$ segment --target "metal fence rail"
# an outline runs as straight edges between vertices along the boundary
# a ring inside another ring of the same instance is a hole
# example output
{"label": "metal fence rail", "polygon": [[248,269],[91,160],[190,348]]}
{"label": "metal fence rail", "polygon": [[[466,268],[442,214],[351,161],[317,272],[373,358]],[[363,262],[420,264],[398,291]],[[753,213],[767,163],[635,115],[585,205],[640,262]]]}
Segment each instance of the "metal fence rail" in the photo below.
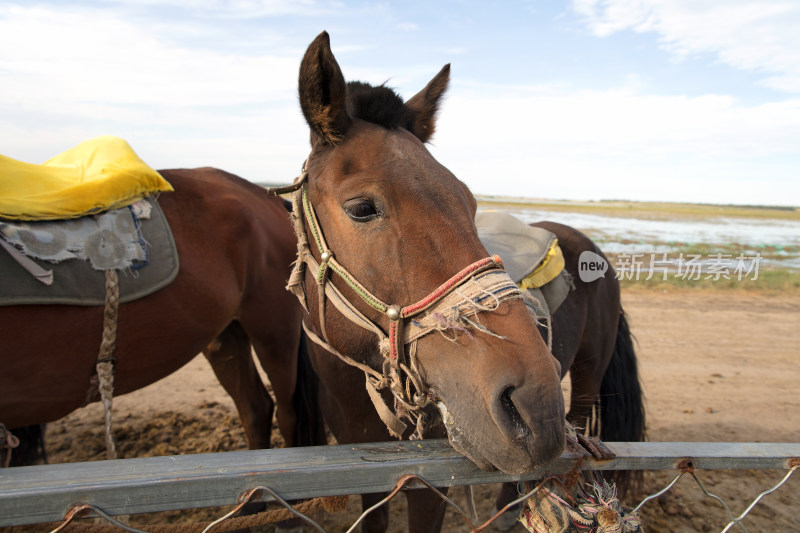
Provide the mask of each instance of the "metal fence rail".
{"label": "metal fence rail", "polygon": [[[61,520],[69,508],[77,504],[92,504],[112,515],[120,515],[235,504],[238,494],[258,486],[269,487],[285,499],[292,499],[386,491],[391,490],[401,476],[411,474],[423,477],[433,485],[443,487],[536,479],[548,474],[562,474],[574,468],[578,460],[576,455],[567,453],[545,467],[521,476],[481,471],[470,461],[453,450],[446,441],[429,440],[218,453],[23,467],[0,470],[0,526],[5,526]],[[790,469],[800,463],[800,443],[718,443],[645,442],[641,443],[608,443],[618,457],[609,461],[582,460],[582,470],[681,470],[690,463],[695,469]]]}

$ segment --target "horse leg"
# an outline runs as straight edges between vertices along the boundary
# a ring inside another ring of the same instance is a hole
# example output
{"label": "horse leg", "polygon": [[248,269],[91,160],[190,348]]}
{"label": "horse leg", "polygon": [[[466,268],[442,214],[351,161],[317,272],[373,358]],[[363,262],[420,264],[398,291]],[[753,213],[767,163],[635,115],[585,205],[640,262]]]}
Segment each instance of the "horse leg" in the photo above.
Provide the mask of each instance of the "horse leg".
{"label": "horse leg", "polygon": [[268,374],[277,400],[278,412],[278,424],[287,446],[312,446],[328,444],[326,429],[319,401],[319,379],[309,358],[306,336],[301,330],[297,337],[292,337],[286,329],[280,340],[273,340],[268,344],[254,340],[253,344],[262,366]]}
{"label": "horse leg", "polygon": [[[375,509],[365,516],[362,522],[362,533],[386,533],[389,523],[389,502],[386,503]],[[362,512],[365,512],[373,506],[377,504],[386,497],[389,493],[370,493],[361,495],[362,505]]]}
{"label": "horse leg", "polygon": [[[608,348],[609,356],[590,358],[579,356],[575,359],[583,364],[575,364],[571,370],[573,382],[572,403],[568,419],[578,427],[588,427],[588,433],[605,441],[616,442],[636,442],[645,440],[645,414],[643,397],[632,339],[624,312],[620,311],[617,328]],[[636,491],[642,483],[642,470],[632,471],[616,471],[606,476],[616,482],[619,496],[624,496],[628,490]],[[600,359],[608,362],[602,368],[594,362]]]}
{"label": "horse leg", "polygon": [[[640,441],[644,439],[644,417],[643,396],[638,375],[637,362],[625,313],[620,312],[617,328],[613,329],[614,335],[594,353],[590,355],[579,353],[571,370],[572,382],[572,402],[568,419],[578,427],[589,427],[590,433],[608,441]],[[598,428],[591,427],[592,417],[597,419]]]}
{"label": "horse leg", "polygon": [[566,416],[567,420],[575,427],[577,431],[587,433],[593,436],[599,436],[599,413],[595,412],[598,407],[601,385],[601,378],[605,370],[602,364],[608,359],[593,354],[589,355],[579,352],[576,358],[576,362],[570,370],[571,389],[570,408]]}
{"label": "horse leg", "polygon": [[290,339],[288,331],[283,339],[273,339],[265,343],[263,339],[252,339],[253,347],[263,368],[267,374],[278,405],[277,422],[286,447],[291,447],[297,445],[297,419],[294,402],[294,395],[296,390],[298,371],[297,359],[299,334]]}
{"label": "horse leg", "polygon": [[[438,533],[441,529],[446,509],[446,503],[428,489],[415,489],[406,491],[406,495],[408,511],[408,529],[409,533]],[[447,494],[447,488],[439,488],[443,493]]]}
{"label": "horse leg", "polygon": [[[497,512],[519,497],[518,490],[518,483],[507,482],[501,484],[501,489],[496,499],[494,512]],[[511,529],[516,525],[520,512],[520,504],[517,504],[506,511],[492,523],[495,528],[502,531],[507,531]]]}
{"label": "horse leg", "polygon": [[258,449],[269,448],[274,407],[274,402],[266,390],[256,368],[251,352],[250,340],[240,324],[234,321],[203,351],[220,383],[233,400],[244,428],[249,449]]}
{"label": "horse leg", "polygon": [[246,301],[240,312],[240,323],[249,337],[256,355],[270,382],[277,406],[277,422],[286,447],[298,445],[298,420],[295,406],[297,399],[295,395],[298,385],[298,373],[302,325],[302,309],[295,297],[283,288],[283,283],[264,283],[257,285],[259,298]]}
{"label": "horse leg", "polygon": [[[409,533],[437,533],[441,530],[446,508],[444,502],[437,496],[427,489],[414,489],[406,491],[408,527]],[[362,533],[385,533],[389,525],[389,501],[367,514],[362,523]],[[361,495],[363,513],[385,498],[389,493],[372,493]],[[439,489],[446,494],[448,489]]]}

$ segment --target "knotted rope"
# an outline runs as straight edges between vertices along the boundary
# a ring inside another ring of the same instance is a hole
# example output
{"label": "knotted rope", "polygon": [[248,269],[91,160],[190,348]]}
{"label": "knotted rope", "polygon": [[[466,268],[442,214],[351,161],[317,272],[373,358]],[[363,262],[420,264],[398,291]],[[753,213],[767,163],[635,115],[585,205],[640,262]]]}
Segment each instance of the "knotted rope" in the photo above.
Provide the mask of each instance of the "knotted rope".
{"label": "knotted rope", "polygon": [[112,269],[105,271],[105,286],[106,290],[103,320],[103,334],[97,361],[96,368],[99,384],[99,391],[104,410],[106,451],[108,459],[117,459],[117,454],[112,431],[112,409],[114,381],[114,353],[116,345],[118,313],[119,305],[119,283],[117,271]]}
{"label": "knotted rope", "polygon": [[5,468],[9,467],[12,455],[12,450],[18,447],[20,443],[19,439],[15,436],[6,428],[4,424],[0,423],[0,450],[6,449],[6,456],[2,463]]}

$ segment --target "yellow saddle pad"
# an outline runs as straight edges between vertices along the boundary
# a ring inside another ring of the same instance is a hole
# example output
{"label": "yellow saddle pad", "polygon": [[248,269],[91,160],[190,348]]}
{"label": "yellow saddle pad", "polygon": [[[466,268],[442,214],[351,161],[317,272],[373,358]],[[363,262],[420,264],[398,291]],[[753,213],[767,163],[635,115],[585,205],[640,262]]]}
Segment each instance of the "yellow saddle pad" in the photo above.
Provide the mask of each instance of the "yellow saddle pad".
{"label": "yellow saddle pad", "polygon": [[74,218],[127,206],[144,197],[162,191],[173,191],[172,187],[161,175],[144,163],[124,140],[110,136],[102,136],[86,141],[40,165],[22,162],[0,155],[0,217],[19,220],[53,220]]}

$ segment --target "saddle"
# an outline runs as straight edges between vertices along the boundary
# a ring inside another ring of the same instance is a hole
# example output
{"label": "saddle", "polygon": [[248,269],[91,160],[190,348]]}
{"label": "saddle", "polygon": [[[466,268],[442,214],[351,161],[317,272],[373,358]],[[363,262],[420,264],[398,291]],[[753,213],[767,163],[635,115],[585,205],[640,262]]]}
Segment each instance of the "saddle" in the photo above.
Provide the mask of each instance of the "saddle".
{"label": "saddle", "polygon": [[0,156],[0,298],[0,305],[41,304],[103,305],[105,296],[105,271],[120,271],[120,301],[130,301],[158,290],[173,280],[178,270],[177,251],[167,222],[153,194],[172,190],[171,185],[139,158],[124,140],[107,136],[87,141],[51,159],[42,165],[34,165]]}
{"label": "saddle", "polygon": [[571,276],[564,268],[565,262],[556,235],[542,228],[532,227],[506,212],[495,210],[486,210],[477,213],[475,221],[479,236],[484,246],[490,254],[498,254],[503,260],[506,270],[519,287],[526,290],[530,298],[526,298],[526,302],[535,317],[549,323],[550,316],[563,302],[574,285]]}

